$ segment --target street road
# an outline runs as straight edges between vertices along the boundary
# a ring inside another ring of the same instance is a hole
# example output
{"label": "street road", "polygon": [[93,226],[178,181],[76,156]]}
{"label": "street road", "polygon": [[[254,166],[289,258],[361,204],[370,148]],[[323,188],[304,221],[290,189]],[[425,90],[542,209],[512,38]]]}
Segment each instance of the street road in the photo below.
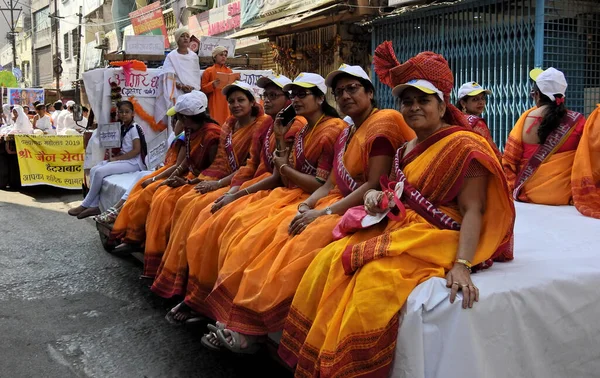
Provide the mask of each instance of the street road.
{"label": "street road", "polygon": [[22,189],[20,193],[0,190],[0,377],[208,377],[292,377],[291,373],[278,363],[265,351],[253,356],[239,356],[226,352],[211,352],[200,345],[201,334],[205,329],[204,323],[196,328],[172,326],[163,319],[171,304],[152,294],[144,281],[140,280],[141,264],[135,260],[115,257],[105,252],[100,243],[93,221],[77,219],[66,214],[68,208],[79,205],[81,193],[42,186]]}

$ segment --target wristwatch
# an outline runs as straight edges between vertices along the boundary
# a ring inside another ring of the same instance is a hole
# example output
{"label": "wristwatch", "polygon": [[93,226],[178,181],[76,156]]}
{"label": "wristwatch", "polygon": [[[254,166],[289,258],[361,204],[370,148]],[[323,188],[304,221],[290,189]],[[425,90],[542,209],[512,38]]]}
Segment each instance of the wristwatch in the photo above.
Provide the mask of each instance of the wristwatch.
{"label": "wristwatch", "polygon": [[326,207],[328,208],[325,208],[325,214],[327,215],[331,215],[332,213],[332,209],[330,207]]}

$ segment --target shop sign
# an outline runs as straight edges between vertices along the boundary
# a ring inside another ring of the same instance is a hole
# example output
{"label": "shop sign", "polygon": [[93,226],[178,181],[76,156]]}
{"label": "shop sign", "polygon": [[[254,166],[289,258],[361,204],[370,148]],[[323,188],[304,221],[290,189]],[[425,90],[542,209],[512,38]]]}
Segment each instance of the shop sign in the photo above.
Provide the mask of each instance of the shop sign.
{"label": "shop sign", "polygon": [[155,2],[147,6],[141,8],[129,14],[135,35],[162,35],[164,38],[164,47],[167,48],[171,45],[168,40],[167,33],[160,2]]}
{"label": "shop sign", "polygon": [[240,27],[241,5],[241,1],[236,1],[229,4],[206,11],[194,16],[190,16],[188,24],[191,34],[199,38],[204,35],[209,36],[222,34]]}
{"label": "shop sign", "polygon": [[323,5],[336,2],[335,0],[304,0],[300,1],[296,0],[241,0],[241,27],[246,27],[286,17],[293,14],[297,14],[320,7]]}

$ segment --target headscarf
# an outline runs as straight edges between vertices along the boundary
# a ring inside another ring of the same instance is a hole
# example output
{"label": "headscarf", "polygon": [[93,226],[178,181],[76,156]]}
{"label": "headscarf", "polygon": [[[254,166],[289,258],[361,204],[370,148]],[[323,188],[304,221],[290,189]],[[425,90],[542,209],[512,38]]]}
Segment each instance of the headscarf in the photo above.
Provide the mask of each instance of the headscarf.
{"label": "headscarf", "polygon": [[189,35],[190,33],[188,28],[186,27],[181,27],[174,31],[175,42],[177,43],[182,34],[186,33]]}
{"label": "headscarf", "polygon": [[24,111],[23,107],[17,104],[12,110],[17,112],[17,118],[14,123],[14,125],[10,133],[19,133],[26,134],[31,133],[33,129],[32,125]]}
{"label": "headscarf", "polygon": [[443,118],[445,122],[451,125],[463,126],[468,128],[468,122],[463,113],[450,102],[450,94],[454,85],[454,79],[448,63],[445,58],[441,55],[428,51],[420,53],[401,64],[397,59],[390,41],[385,41],[375,49],[373,61],[375,71],[382,83],[392,87],[414,80],[420,79],[429,81],[444,94],[444,100],[447,108]]}
{"label": "headscarf", "polygon": [[212,57],[214,58],[219,54],[225,51],[228,51],[226,47],[221,46],[217,46],[213,49],[212,53]]}
{"label": "headscarf", "polygon": [[7,125],[11,125],[13,124],[12,117],[10,106],[9,104],[4,104],[2,108],[4,117],[4,124]]}

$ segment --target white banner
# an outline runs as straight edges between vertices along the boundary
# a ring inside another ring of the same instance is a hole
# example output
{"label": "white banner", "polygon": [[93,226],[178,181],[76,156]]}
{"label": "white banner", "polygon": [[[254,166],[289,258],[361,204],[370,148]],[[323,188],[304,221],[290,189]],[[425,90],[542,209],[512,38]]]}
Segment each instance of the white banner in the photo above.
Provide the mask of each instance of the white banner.
{"label": "white banner", "polygon": [[139,54],[160,55],[164,55],[164,40],[163,36],[159,35],[135,35],[131,36],[125,36],[124,44],[125,48],[124,49],[126,54]]}
{"label": "white banner", "polygon": [[145,72],[133,70],[131,70],[128,82],[122,69],[114,69],[112,70],[106,70],[104,74],[104,87],[103,92],[105,96],[110,96],[111,91],[110,86],[110,82],[114,82],[122,89],[121,92],[124,100],[131,95],[137,98],[144,97],[150,97],[155,98],[157,94],[160,70],[149,70]]}
{"label": "white banner", "polygon": [[200,36],[200,46],[198,51],[198,55],[202,57],[212,57],[212,50],[217,46],[222,46],[227,48],[228,52],[228,57],[235,57],[235,49],[237,40],[233,39],[205,36]]}

